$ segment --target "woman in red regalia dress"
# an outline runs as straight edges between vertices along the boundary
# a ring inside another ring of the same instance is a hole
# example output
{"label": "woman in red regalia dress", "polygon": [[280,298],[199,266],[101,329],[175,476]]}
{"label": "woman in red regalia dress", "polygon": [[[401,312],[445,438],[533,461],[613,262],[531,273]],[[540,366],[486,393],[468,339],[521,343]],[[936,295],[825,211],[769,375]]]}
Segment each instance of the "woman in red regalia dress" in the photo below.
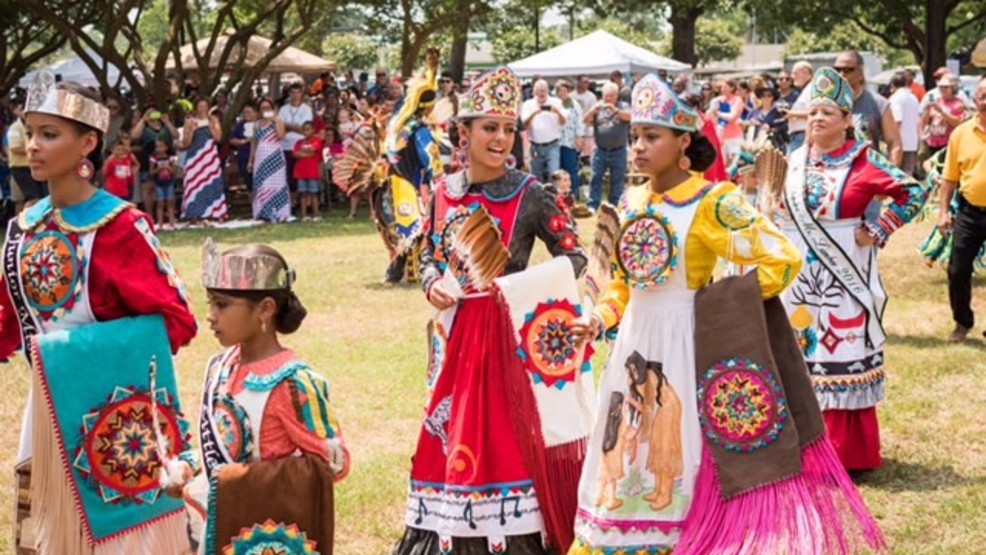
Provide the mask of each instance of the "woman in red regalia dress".
{"label": "woman in red regalia dress", "polygon": [[[476,81],[459,110],[460,147],[467,168],[438,181],[432,201],[427,242],[422,257],[423,286],[430,303],[444,313],[456,310],[451,328],[436,330],[430,379],[431,393],[413,461],[404,535],[396,548],[395,555],[416,555],[508,553],[513,555],[554,553],[567,547],[558,537],[571,536],[575,491],[582,458],[577,446],[562,455],[519,432],[516,417],[532,409],[510,393],[518,384],[511,366],[519,363],[509,321],[505,319],[499,295],[467,289],[465,297],[455,297],[442,273],[454,258],[451,246],[464,219],[483,206],[499,227],[502,242],[511,253],[504,274],[514,274],[527,268],[535,239],[541,239],[553,256],[568,256],[577,276],[587,263],[570,220],[559,209],[553,196],[532,176],[513,169],[512,150],[521,90],[514,74],[502,67]],[[558,508],[554,492],[572,496],[571,515]],[[569,474],[568,492],[551,491],[559,474]],[[544,478],[545,459],[553,476]],[[527,421],[528,434],[535,423]]]}

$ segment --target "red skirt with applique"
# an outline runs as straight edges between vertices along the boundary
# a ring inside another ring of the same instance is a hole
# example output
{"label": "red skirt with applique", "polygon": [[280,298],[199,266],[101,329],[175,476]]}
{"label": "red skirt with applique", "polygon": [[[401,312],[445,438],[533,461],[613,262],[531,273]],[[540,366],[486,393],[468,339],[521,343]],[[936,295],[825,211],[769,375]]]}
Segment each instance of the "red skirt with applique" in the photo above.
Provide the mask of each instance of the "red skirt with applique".
{"label": "red skirt with applique", "polygon": [[467,299],[460,303],[445,352],[445,360],[427,408],[412,465],[411,488],[406,520],[409,527],[432,531],[443,537],[489,537],[493,545],[506,538],[540,531],[543,526],[531,475],[525,468],[524,457],[512,420],[512,411],[518,410],[518,403],[511,401],[508,367],[518,363],[510,358],[515,341],[505,320],[503,308],[493,296]]}
{"label": "red skirt with applique", "polygon": [[848,470],[872,470],[881,466],[880,443],[879,427],[876,406],[864,409],[854,410],[827,410],[823,411],[828,436],[838,455],[844,467]]}

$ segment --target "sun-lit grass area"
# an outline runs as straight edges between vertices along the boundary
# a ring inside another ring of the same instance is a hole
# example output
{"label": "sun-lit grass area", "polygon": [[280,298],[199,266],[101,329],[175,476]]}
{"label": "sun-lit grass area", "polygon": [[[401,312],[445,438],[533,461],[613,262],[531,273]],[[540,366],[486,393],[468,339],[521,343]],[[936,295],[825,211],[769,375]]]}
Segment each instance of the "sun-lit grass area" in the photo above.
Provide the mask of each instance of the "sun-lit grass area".
{"label": "sun-lit grass area", "polygon": [[[407,474],[425,400],[426,323],[431,312],[417,285],[390,287],[381,284],[387,256],[372,224],[365,218],[349,222],[339,209],[321,224],[292,224],[233,231],[188,231],[162,235],[162,240],[190,288],[202,332],[176,359],[187,415],[196,420],[204,363],[220,349],[204,323],[205,305],[199,275],[200,244],[210,234],[224,247],[251,242],[265,242],[277,248],[298,271],[297,292],[310,313],[299,332],[283,340],[332,383],[332,398],[354,460],[352,474],[337,488],[337,529],[335,554],[344,555],[387,554],[401,533]],[[886,401],[880,406],[885,466],[862,481],[862,492],[883,527],[895,554],[929,553],[970,554],[986,552],[986,343],[977,330],[967,345],[949,346],[943,340],[951,328],[944,271],[924,267],[915,250],[931,223],[922,223],[899,232],[880,260],[891,299],[887,312],[889,381]],[[13,463],[29,378],[25,361],[17,359],[0,374],[4,396],[0,413],[0,553],[12,553]],[[986,323],[986,291],[977,287],[975,306]],[[592,230],[591,224],[583,222],[582,230]]]}

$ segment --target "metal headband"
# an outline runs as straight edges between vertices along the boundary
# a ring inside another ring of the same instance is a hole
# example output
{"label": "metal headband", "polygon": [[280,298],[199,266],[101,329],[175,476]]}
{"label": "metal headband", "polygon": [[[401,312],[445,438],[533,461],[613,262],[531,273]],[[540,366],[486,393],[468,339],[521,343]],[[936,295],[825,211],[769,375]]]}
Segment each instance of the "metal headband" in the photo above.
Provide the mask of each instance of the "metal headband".
{"label": "metal headband", "polygon": [[290,290],[295,280],[295,274],[293,270],[286,267],[280,258],[264,254],[221,253],[211,238],[207,238],[203,246],[202,271],[202,284],[207,289],[246,291]]}
{"label": "metal headband", "polygon": [[36,75],[29,88],[24,110],[27,113],[42,113],[57,116],[84,124],[106,134],[109,127],[110,114],[108,109],[98,102],[72,91],[58,88],[54,76],[50,71],[42,70]]}

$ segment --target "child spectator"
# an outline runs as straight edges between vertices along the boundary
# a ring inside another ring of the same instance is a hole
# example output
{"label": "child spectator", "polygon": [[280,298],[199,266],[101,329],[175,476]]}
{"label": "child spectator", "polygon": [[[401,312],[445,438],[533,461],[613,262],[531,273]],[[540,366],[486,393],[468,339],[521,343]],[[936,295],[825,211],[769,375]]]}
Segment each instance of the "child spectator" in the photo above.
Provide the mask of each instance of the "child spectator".
{"label": "child spectator", "polygon": [[[312,121],[306,121],[302,127],[304,138],[295,144],[293,155],[296,160],[293,176],[298,183],[298,189],[301,210],[300,214],[303,221],[315,221],[321,221],[319,206],[319,197],[321,177],[320,163],[322,159],[323,141],[315,135],[315,129]],[[308,213],[310,208],[313,216],[309,220]]]}
{"label": "child spectator", "polygon": [[124,200],[129,200],[133,197],[135,182],[135,174],[140,164],[131,151],[130,140],[122,134],[113,144],[112,154],[103,167],[106,191]]}
{"label": "child spectator", "polygon": [[356,130],[359,124],[354,120],[352,110],[344,107],[338,111],[338,130],[341,141],[344,142],[352,139],[355,135]]}
{"label": "child spectator", "polygon": [[565,170],[557,170],[550,175],[550,181],[556,195],[556,203],[560,210],[570,219],[572,219],[572,209],[575,204],[575,199],[571,187],[572,184],[570,174]]}
{"label": "child spectator", "polygon": [[[175,177],[177,173],[177,162],[175,157],[171,155],[168,143],[163,139],[157,139],[155,145],[155,151],[150,159],[149,170],[155,186],[156,208],[156,224],[163,229],[170,229],[175,227]],[[168,222],[166,228],[164,221],[165,208],[167,212]]]}

